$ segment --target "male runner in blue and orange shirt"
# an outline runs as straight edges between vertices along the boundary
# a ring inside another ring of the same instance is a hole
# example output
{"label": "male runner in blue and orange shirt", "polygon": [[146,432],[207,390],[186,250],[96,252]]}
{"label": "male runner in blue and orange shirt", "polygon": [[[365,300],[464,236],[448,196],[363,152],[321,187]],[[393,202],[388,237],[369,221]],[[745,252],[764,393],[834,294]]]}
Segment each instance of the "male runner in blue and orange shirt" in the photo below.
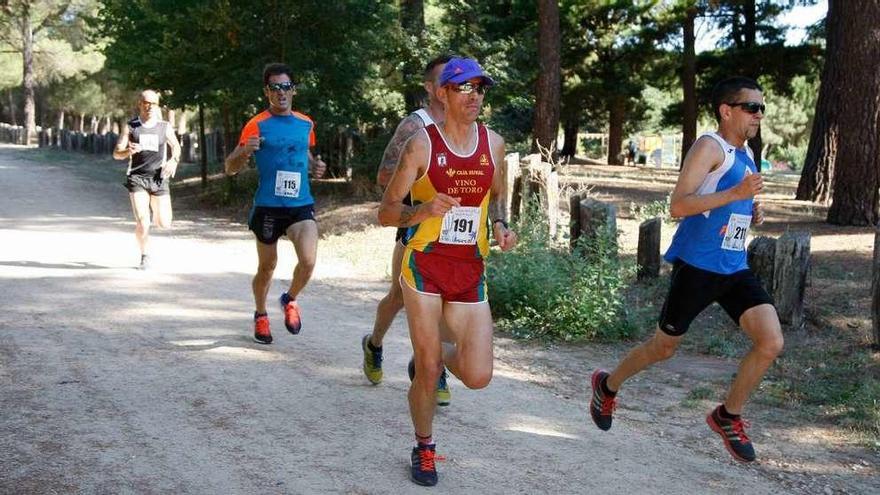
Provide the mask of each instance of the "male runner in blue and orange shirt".
{"label": "male runner in blue and orange shirt", "polygon": [[318,237],[318,232],[314,214],[314,200],[310,191],[309,174],[321,178],[327,166],[319,157],[313,157],[309,148],[315,145],[314,122],[306,115],[292,110],[292,97],[297,91],[290,67],[284,64],[274,63],[266,66],[263,73],[264,92],[270,107],[251,119],[244,127],[238,145],[226,159],[225,170],[228,175],[234,175],[246,166],[250,157],[254,155],[259,176],[259,182],[249,220],[249,229],[255,233],[258,258],[258,270],[251,283],[255,302],[254,325],[254,338],[257,343],[270,344],[272,339],[266,305],[266,300],[277,260],[277,240],[284,234],[292,241],[298,259],[289,288],[279,299],[287,330],[294,335],[300,332],[302,325],[300,311],[296,298],[308,282],[315,266]]}

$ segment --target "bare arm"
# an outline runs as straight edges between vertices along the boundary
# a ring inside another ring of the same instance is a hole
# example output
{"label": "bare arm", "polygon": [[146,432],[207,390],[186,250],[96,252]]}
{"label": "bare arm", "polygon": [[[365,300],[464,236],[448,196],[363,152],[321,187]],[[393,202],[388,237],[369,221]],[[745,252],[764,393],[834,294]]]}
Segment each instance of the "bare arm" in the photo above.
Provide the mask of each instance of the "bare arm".
{"label": "bare arm", "polygon": [[310,149],[308,152],[309,167],[312,177],[319,178],[323,177],[327,167],[325,162],[321,159],[321,155],[313,156]]}
{"label": "bare arm", "polygon": [[247,163],[253,152],[259,149],[261,139],[257,136],[252,136],[247,138],[245,144],[239,144],[230,154],[225,161],[225,173],[230,176],[236,174],[246,167]]}
{"label": "bare arm", "polygon": [[425,172],[428,162],[428,138],[423,132],[412,137],[405,145],[396,169],[384,193],[378,214],[380,225],[387,226],[408,227],[419,223],[433,216],[443,216],[450,208],[461,205],[458,199],[439,193],[431,200],[416,206],[404,205],[403,200],[410,191],[417,178]]}
{"label": "bare arm", "polygon": [[181,152],[181,147],[174,132],[170,124],[166,126],[166,142],[171,148],[171,157],[165,164],[163,168],[163,176],[167,178],[175,175],[177,167],[179,163]]}
{"label": "bare arm", "polygon": [[517,235],[507,227],[508,218],[504,202],[507,192],[507,185],[502,172],[502,167],[504,163],[505,149],[505,144],[503,139],[493,131],[489,130],[489,136],[490,146],[495,166],[488,207],[488,213],[492,228],[494,238],[503,251],[507,251],[515,246],[517,241]]}
{"label": "bare arm", "polygon": [[724,160],[723,150],[710,138],[701,138],[693,145],[686,156],[683,167],[671,197],[670,208],[670,214],[673,218],[692,216],[730,203],[739,200],[751,198],[763,188],[762,177],[758,174],[747,175],[742,182],[733,188],[705,195],[698,195],[697,191],[709,173],[719,166]]}
{"label": "bare arm", "polygon": [[123,125],[122,129],[113,152],[113,159],[122,160],[129,158],[131,154],[129,147],[129,125]]}
{"label": "bare arm", "polygon": [[377,176],[377,184],[384,187],[388,185],[394,172],[402,153],[403,148],[407,141],[415,132],[424,127],[420,118],[414,115],[409,115],[399,123],[392,137],[386,147],[381,160]]}

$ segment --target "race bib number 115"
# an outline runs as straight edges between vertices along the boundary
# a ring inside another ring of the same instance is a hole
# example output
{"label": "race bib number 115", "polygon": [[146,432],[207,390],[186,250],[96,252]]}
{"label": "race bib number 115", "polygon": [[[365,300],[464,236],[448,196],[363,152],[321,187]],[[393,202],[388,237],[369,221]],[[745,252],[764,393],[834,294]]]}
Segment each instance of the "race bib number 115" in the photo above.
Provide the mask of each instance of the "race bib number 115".
{"label": "race bib number 115", "polygon": [[275,194],[277,196],[292,198],[298,198],[300,193],[301,181],[301,172],[277,171],[276,175]]}

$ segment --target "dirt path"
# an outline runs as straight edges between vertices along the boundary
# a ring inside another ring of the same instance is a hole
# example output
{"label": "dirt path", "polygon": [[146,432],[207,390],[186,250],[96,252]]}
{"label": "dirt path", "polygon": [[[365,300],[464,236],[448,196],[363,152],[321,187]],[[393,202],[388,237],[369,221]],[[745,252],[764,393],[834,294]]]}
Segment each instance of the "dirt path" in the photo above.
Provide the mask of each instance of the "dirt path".
{"label": "dirt path", "polygon": [[[27,160],[28,150],[0,146],[0,295],[0,493],[415,493],[423,491],[408,480],[408,459],[412,430],[406,406],[408,340],[403,319],[399,318],[386,340],[386,382],[376,387],[368,385],[360,370],[359,338],[370,328],[375,305],[388,282],[359,275],[343,260],[321,251],[316,276],[302,298],[305,330],[297,338],[284,333],[277,308],[269,308],[277,343],[270,346],[255,345],[250,338],[250,275],[255,262],[253,242],[243,226],[216,221],[185,219],[154,239],[156,270],[144,273],[133,269],[137,256],[126,195],[119,176],[93,170],[95,165],[51,165]],[[543,356],[499,338],[496,374],[490,388],[471,392],[452,379],[453,405],[439,412],[434,428],[440,452],[448,459],[440,465],[440,493],[781,493],[791,488],[762,471],[733,463],[708,428],[694,428],[690,435],[662,434],[646,412],[627,411],[612,431],[603,434],[588,421],[581,385],[591,363],[562,365],[558,355]],[[289,248],[279,259],[279,274],[293,263]],[[282,292],[282,281],[277,281],[270,294]]]}

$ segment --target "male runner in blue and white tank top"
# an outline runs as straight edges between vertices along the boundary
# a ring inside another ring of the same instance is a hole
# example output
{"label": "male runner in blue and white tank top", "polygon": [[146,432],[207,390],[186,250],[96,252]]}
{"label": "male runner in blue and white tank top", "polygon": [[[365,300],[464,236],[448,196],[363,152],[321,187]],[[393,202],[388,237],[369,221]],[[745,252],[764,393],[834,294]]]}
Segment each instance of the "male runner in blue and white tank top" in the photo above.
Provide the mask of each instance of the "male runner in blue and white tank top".
{"label": "male runner in blue and white tank top", "polygon": [[[437,82],[450,56],[437,56],[426,65],[423,75],[423,84],[427,97],[427,103],[424,108],[418,110],[405,117],[398,125],[384,152],[377,175],[377,183],[384,188],[390,180],[398,163],[403,148],[408,139],[418,131],[430,125],[435,125],[443,122],[445,115],[444,107],[436,95]],[[382,383],[383,375],[382,363],[383,359],[382,343],[385,335],[396,316],[403,307],[403,295],[399,281],[401,265],[408,228],[398,228],[391,266],[392,276],[389,291],[378,304],[372,333],[362,336],[361,345],[364,354],[363,369],[365,375],[372,384]],[[438,383],[437,392],[438,405],[445,406],[450,404],[451,396],[444,370]],[[405,202],[410,203],[408,197]]]}
{"label": "male runner in blue and white tank top", "polygon": [[743,359],[725,401],[706,416],[709,427],[720,435],[728,451],[737,461],[748,462],[755,460],[755,452],[740,414],[745,403],[783,347],[783,338],[777,312],[770,297],[747,265],[746,240],[751,224],[763,223],[763,208],[754,198],[764,187],[746,140],[756,136],[764,111],[762,88],[752,79],[735,77],[718,83],[713,90],[712,105],[719,124],[718,131],[702,135],[690,149],[671,197],[670,213],[674,217],[684,217],[665,256],[668,262],[673,263],[670,288],[658,322],[658,329],[651,339],[632,350],[611,373],[598,369],[592,376],[591,416],[600,429],[607,430],[611,427],[617,392],[624,381],[651,365],[672,356],[693,319],[713,302],[717,302],[751,339],[754,345]]}
{"label": "male runner in blue and white tank top", "polygon": [[[149,231],[151,223],[151,214],[157,225],[162,228],[170,227],[172,220],[172,213],[169,182],[176,172],[181,149],[171,124],[162,120],[159,105],[159,94],[152,90],[145,90],[140,94],[138,102],[138,116],[130,121],[123,128],[113,153],[114,158],[120,160],[129,159],[129,165],[124,185],[128,189],[136,224],[135,234],[141,253],[139,269],[146,269],[150,267],[149,252]],[[172,155],[167,157],[169,147]]]}

